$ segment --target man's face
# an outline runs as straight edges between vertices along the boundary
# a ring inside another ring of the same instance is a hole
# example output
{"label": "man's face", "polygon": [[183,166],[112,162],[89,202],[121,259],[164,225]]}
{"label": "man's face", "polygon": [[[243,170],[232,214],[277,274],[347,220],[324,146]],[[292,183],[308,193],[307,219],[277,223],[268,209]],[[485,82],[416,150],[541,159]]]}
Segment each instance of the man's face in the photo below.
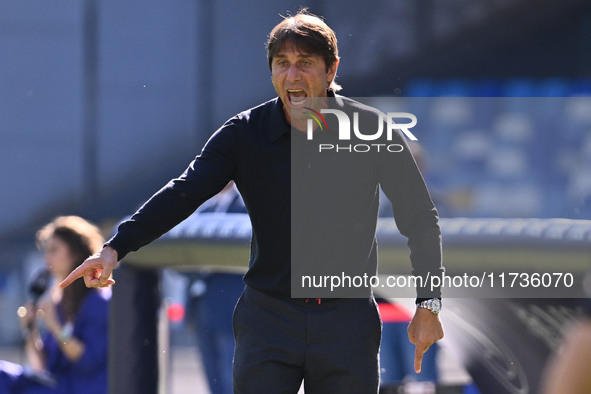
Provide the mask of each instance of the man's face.
{"label": "man's face", "polygon": [[284,111],[287,119],[291,124],[291,110],[311,105],[312,104],[306,104],[307,98],[325,97],[328,84],[334,79],[338,64],[338,59],[328,70],[323,57],[318,54],[306,53],[292,42],[289,41],[284,43],[272,60],[272,82],[277,93],[284,105]]}

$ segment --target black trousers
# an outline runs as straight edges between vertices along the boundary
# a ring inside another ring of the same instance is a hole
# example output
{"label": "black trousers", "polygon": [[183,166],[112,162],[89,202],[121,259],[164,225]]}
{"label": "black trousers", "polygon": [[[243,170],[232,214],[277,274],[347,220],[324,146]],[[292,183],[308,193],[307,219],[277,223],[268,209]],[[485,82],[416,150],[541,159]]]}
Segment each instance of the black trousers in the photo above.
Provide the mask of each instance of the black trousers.
{"label": "black trousers", "polygon": [[377,394],[379,385],[379,364],[378,355],[381,337],[381,319],[374,299],[323,299],[319,302],[315,298],[308,301],[285,299],[269,296],[247,286],[236,306],[233,318],[233,325],[236,344],[233,367],[233,386],[236,394],[252,393],[261,394],[296,394],[303,379],[306,394],[348,393],[361,394],[366,393]]}

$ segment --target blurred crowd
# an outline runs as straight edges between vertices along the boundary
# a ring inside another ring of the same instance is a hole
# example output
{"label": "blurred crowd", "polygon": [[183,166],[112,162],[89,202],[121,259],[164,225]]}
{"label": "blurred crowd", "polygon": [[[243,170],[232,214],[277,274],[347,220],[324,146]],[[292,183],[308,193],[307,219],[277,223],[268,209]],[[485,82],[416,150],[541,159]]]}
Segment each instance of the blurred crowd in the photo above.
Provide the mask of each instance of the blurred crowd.
{"label": "blurred crowd", "polygon": [[[539,81],[517,79],[503,82],[451,80],[442,81],[416,80],[407,87],[404,98],[394,103],[417,116],[418,124],[413,130],[425,152],[424,174],[432,193],[441,196],[438,206],[442,217],[523,217],[588,219],[591,215],[591,100],[591,81],[581,80],[552,79]],[[390,98],[372,98],[370,103],[385,111],[392,102]]]}

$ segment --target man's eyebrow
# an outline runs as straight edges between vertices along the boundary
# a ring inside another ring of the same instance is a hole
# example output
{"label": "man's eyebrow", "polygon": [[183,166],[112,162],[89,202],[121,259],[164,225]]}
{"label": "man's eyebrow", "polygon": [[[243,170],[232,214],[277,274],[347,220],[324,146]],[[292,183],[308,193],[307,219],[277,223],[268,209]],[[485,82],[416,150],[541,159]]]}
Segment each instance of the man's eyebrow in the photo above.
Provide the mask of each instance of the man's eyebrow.
{"label": "man's eyebrow", "polygon": [[[314,56],[316,54],[310,53],[305,53],[299,52],[298,55],[299,58],[310,58]],[[274,55],[274,58],[283,58],[287,57],[287,55],[283,53],[278,53]]]}

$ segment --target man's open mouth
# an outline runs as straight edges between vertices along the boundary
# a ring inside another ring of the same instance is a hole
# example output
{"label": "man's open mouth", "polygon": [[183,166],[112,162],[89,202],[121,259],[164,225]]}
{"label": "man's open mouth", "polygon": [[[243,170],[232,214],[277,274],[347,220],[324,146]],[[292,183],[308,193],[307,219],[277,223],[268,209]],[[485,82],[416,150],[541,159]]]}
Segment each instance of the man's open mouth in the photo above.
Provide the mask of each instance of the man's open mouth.
{"label": "man's open mouth", "polygon": [[305,91],[301,89],[289,89],[287,90],[288,96],[288,98],[292,106],[299,106],[303,105],[307,97],[307,95]]}

